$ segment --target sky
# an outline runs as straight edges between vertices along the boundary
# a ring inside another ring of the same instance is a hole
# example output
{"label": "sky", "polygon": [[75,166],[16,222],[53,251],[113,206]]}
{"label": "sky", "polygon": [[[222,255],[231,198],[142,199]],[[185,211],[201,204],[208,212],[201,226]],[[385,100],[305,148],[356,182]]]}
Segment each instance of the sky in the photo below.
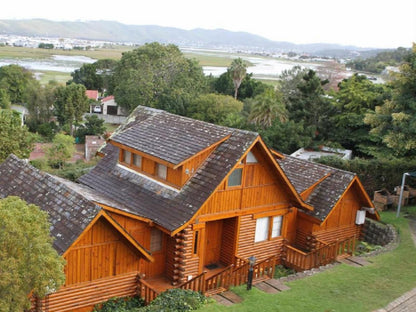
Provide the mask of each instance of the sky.
{"label": "sky", "polygon": [[134,25],[154,25],[174,27],[188,30],[196,28],[213,29],[221,28],[233,31],[243,31],[258,35],[274,41],[286,41],[300,44],[309,43],[336,43],[344,45],[354,45],[360,47],[386,48],[409,47],[416,41],[416,0],[255,0],[251,1],[219,0],[143,0],[118,0],[114,1],[92,0],[11,0],[0,8],[0,19],[18,19],[41,18],[58,21],[75,21],[108,20]]}

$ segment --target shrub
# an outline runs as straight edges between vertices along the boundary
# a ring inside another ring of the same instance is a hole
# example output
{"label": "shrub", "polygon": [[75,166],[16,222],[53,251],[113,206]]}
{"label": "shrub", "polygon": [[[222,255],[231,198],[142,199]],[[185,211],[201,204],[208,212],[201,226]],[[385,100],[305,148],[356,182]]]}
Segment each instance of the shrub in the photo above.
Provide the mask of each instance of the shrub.
{"label": "shrub", "polygon": [[203,306],[207,301],[206,297],[201,294],[201,293],[190,290],[178,289],[169,289],[161,294],[146,307],[139,310],[145,312],[157,312],[161,311],[168,312],[173,312],[190,311],[195,310]]}
{"label": "shrub", "polygon": [[137,311],[137,309],[144,306],[144,301],[141,299],[137,297],[130,297],[126,298],[112,298],[105,302],[101,304],[97,304],[94,308],[93,312],[130,312]]}
{"label": "shrub", "polygon": [[296,271],[292,269],[286,267],[282,265],[277,265],[275,268],[274,278],[279,278],[283,277],[296,273]]}

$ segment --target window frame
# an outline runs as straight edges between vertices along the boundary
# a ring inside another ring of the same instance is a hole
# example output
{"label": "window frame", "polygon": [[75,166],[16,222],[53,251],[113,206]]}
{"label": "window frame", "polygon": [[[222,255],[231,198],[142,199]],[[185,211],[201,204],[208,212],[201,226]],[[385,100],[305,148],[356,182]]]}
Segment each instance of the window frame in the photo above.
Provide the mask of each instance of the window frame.
{"label": "window frame", "polygon": [[[143,157],[141,155],[134,153],[133,152],[132,162],[132,166],[141,170],[142,169],[143,161]],[[135,159],[138,158],[140,159],[140,166],[139,166],[135,163]]]}
{"label": "window frame", "polygon": [[[283,215],[271,215],[273,216],[268,216],[256,218],[256,229],[254,237],[254,243],[258,243],[275,240],[278,239],[283,236],[283,225],[284,219]],[[262,236],[264,237],[266,236],[266,238],[261,240],[258,240],[257,236],[258,228],[258,220],[265,220],[263,219],[267,219],[267,228],[263,229],[263,231],[267,231],[266,235]],[[280,219],[280,223],[278,227],[279,231],[278,235],[277,236],[273,236],[273,222],[275,218],[279,218]]]}
{"label": "window frame", "polygon": [[[166,181],[167,180],[168,172],[168,167],[165,165],[158,163],[156,163],[155,174],[156,177],[158,178]],[[164,175],[162,177],[159,173],[159,169],[161,168],[164,168],[163,171],[164,171]]]}
{"label": "window frame", "polygon": [[[238,188],[243,186],[243,172],[244,174],[243,166],[239,166],[235,168],[234,168],[232,172],[230,174],[227,179],[227,185],[226,183],[227,188]],[[240,171],[241,171],[240,180],[240,184],[232,185],[230,185],[230,180],[232,176],[237,170]]]}

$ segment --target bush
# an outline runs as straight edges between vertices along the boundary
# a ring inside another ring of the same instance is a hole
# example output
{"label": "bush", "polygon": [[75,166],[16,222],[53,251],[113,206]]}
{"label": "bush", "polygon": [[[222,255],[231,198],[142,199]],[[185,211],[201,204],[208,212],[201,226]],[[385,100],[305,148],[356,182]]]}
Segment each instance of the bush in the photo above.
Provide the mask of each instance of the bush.
{"label": "bush", "polygon": [[[316,160],[317,162],[348,171],[356,173],[359,177],[370,197],[371,197],[374,191],[384,188],[388,189],[389,191],[393,191],[394,187],[402,184],[401,183],[403,173],[415,171],[416,165],[416,160],[404,159],[395,159],[391,160],[387,159],[367,159],[355,158],[352,160],[344,160],[334,157],[322,157]],[[416,180],[408,178],[405,182],[411,186],[415,186]]]}
{"label": "bush", "polygon": [[147,312],[157,312],[161,311],[168,312],[173,312],[190,311],[195,310],[203,306],[207,301],[206,297],[201,294],[201,293],[190,290],[178,289],[169,289],[161,294],[146,307],[138,311]]}
{"label": "bush", "polygon": [[275,268],[274,278],[279,278],[283,277],[296,273],[296,271],[292,269],[286,267],[282,265],[277,265]]}
{"label": "bush", "polygon": [[105,302],[101,304],[97,304],[94,308],[93,312],[130,312],[137,311],[137,309],[144,306],[144,301],[141,299],[137,297],[131,297],[127,298],[112,298]]}

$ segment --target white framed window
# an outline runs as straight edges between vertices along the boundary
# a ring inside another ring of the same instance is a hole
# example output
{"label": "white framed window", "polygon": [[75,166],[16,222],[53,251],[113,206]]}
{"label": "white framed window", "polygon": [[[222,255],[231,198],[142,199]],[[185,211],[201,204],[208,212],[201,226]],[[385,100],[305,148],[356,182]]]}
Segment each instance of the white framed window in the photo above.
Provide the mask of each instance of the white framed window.
{"label": "white framed window", "polygon": [[249,151],[246,157],[246,163],[256,163],[258,162],[256,158],[252,152],[250,151]]}
{"label": "white framed window", "polygon": [[235,186],[240,186],[242,183],[242,168],[236,168],[230,175],[228,179],[228,183],[226,184],[230,187]]}
{"label": "white framed window", "polygon": [[272,225],[271,238],[275,238],[281,236],[282,220],[283,217],[281,216],[274,216],[276,217],[272,217]]}
{"label": "white framed window", "polygon": [[133,154],[133,165],[139,168],[141,168],[142,162],[142,156],[135,154]]}
{"label": "white framed window", "polygon": [[167,176],[167,168],[166,166],[161,164],[157,164],[156,171],[157,176],[162,179],[166,180]]}
{"label": "white framed window", "polygon": [[264,241],[268,239],[269,227],[269,217],[265,217],[263,218],[259,218],[256,220],[256,224],[255,241],[256,242]]}
{"label": "white framed window", "polygon": [[123,150],[123,162],[129,164],[130,166],[131,160],[131,152],[127,151],[128,150]]}
{"label": "white framed window", "polygon": [[150,247],[150,251],[152,252],[156,252],[161,250],[162,248],[162,232],[159,230],[155,228],[152,228],[151,230]]}
{"label": "white framed window", "polygon": [[283,216],[274,216],[272,217],[264,217],[256,219],[256,226],[255,237],[254,241],[259,242],[268,240],[279,237],[281,235]]}

